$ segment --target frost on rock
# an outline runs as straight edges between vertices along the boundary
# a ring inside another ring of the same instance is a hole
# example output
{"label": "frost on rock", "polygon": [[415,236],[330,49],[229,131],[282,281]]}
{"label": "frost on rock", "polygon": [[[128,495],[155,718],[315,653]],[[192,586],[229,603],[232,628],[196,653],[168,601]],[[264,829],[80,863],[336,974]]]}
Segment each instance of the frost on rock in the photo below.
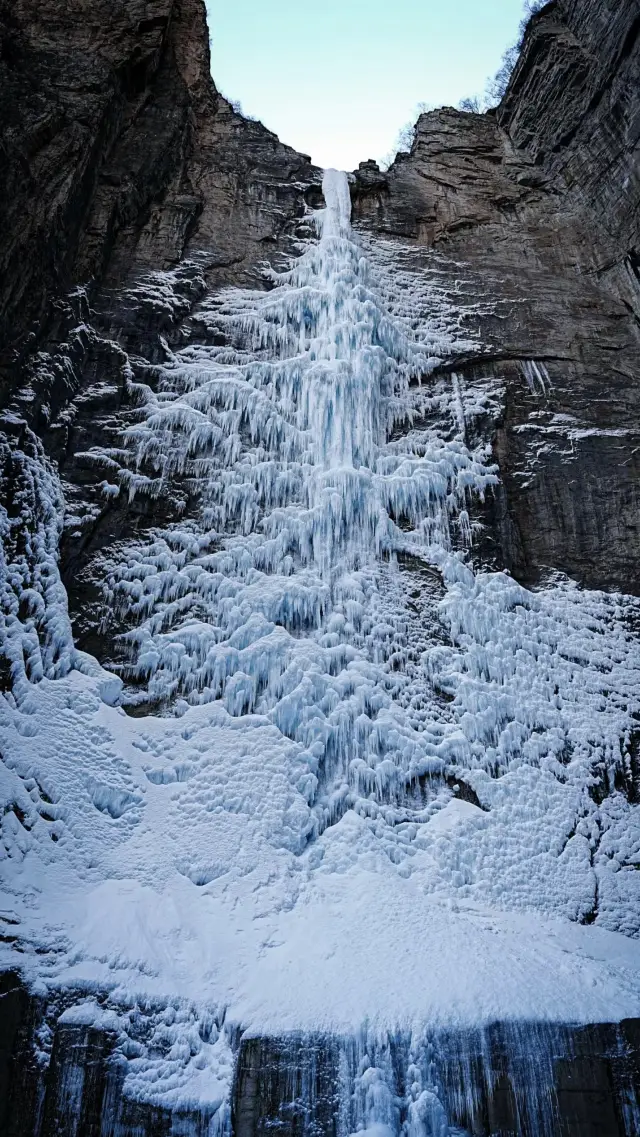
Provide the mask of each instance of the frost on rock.
{"label": "frost on rock", "polygon": [[[126,625],[125,703],[158,712],[132,718],[118,706],[118,682],[73,649],[56,561],[62,509],[59,486],[34,439],[22,452],[17,507],[3,518],[3,624],[14,689],[2,696],[2,847],[10,920],[17,923],[25,970],[52,985],[83,983],[134,1003],[140,994],[181,1000],[180,1025],[158,1026],[177,1065],[162,1067],[179,1100],[187,1100],[198,1061],[225,1066],[227,1041],[189,1051],[190,1007],[226,1006],[229,1029],[294,1030],[338,1023],[347,1031],[371,1015],[380,1022],[514,1019],[585,1020],[640,1012],[640,957],[626,938],[640,931],[640,822],[636,802],[640,674],[635,633],[636,600],[582,590],[560,578],[533,594],[502,573],[472,570],[475,505],[499,477],[473,423],[499,413],[497,385],[469,387],[437,365],[480,348],[470,331],[474,307],[440,287],[438,265],[415,272],[410,250],[399,267],[388,244],[354,239],[346,175],[325,172],[326,209],[313,216],[318,233],[286,272],[271,274],[269,291],[230,289],[202,299],[196,316],[207,341],[167,353],[154,386],[140,384],[139,414],[119,449],[92,454],[105,469],[102,493],[167,495],[176,477],[195,506],[189,519],[121,543],[104,563],[105,603]],[[358,1132],[397,1132],[398,1105],[377,1065],[363,1059],[357,1076]],[[446,1133],[437,1080],[422,1063],[403,1106],[410,1135]],[[149,1096],[156,1077],[145,1049],[130,1048],[138,1093]],[[549,376],[532,362],[523,372],[532,389],[544,391]],[[151,304],[166,297],[162,274],[154,274]]]}

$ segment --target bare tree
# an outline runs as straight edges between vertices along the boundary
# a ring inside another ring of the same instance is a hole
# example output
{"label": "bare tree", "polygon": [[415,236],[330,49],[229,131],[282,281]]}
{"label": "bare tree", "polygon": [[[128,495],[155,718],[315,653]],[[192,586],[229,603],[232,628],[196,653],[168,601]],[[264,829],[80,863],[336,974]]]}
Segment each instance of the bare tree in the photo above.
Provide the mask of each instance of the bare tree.
{"label": "bare tree", "polygon": [[519,26],[517,41],[505,50],[499,67],[494,76],[487,81],[484,92],[481,96],[472,96],[462,99],[458,105],[458,109],[471,113],[482,113],[489,109],[498,105],[504,95],[519,56],[527,27],[532,16],[545,7],[549,0],[524,0],[523,8],[524,13]]}
{"label": "bare tree", "polygon": [[466,97],[460,100],[457,108],[468,113],[482,113],[484,109],[482,102],[478,95]]}
{"label": "bare tree", "polygon": [[433,106],[424,102],[416,104],[414,119],[404,124],[397,134],[396,139],[392,148],[379,163],[382,170],[388,170],[395,160],[399,153],[410,153],[415,139],[415,134],[417,122],[420,116],[434,109]]}

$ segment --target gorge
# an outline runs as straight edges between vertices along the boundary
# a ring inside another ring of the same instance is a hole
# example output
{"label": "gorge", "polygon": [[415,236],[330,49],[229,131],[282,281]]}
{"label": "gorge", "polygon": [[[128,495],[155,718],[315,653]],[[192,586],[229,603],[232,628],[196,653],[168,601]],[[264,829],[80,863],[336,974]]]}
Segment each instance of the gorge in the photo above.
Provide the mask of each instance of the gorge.
{"label": "gorge", "polygon": [[445,108],[420,116],[412,148],[385,172],[367,161],[353,174],[320,170],[222,99],[211,80],[202,0],[70,1],[1,3],[3,119],[2,384],[2,834],[0,1122],[7,1135],[278,1134],[443,1137],[447,1134],[634,1134],[640,1131],[640,697],[638,529],[640,10],[634,0],[553,0],[531,19],[510,85],[498,109],[481,116]]}

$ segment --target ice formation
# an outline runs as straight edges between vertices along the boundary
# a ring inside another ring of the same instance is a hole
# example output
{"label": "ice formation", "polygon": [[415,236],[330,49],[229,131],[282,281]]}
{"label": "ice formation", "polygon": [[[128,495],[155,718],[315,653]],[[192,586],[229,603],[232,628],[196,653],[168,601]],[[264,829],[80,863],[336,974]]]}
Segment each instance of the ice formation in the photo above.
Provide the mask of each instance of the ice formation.
{"label": "ice formation", "polygon": [[[468,399],[454,372],[438,395],[430,376],[443,357],[475,348],[435,284],[428,307],[392,269],[384,246],[366,252],[351,231],[347,176],[327,170],[316,235],[288,271],[271,276],[269,291],[229,290],[204,299],[197,314],[207,341],[172,353],[139,390],[141,411],[118,450],[92,455],[105,469],[105,493],[164,495],[175,478],[193,506],[187,520],[122,543],[106,571],[106,607],[128,622],[125,702],[156,712],[134,719],[115,706],[118,682],[73,650],[55,557],[60,508],[55,477],[40,454],[28,460],[38,523],[30,556],[15,556],[4,572],[6,636],[16,687],[2,696],[3,859],[10,900],[4,916],[20,930],[24,968],[41,983],[85,988],[90,1013],[97,991],[108,991],[132,1065],[128,1092],[172,1103],[206,1099],[221,1120],[228,1117],[231,1023],[262,1030],[354,1029],[367,1017],[384,1029],[408,1023],[512,1020],[579,1021],[640,1013],[640,949],[626,938],[640,931],[640,817],[628,794],[640,713],[640,672],[632,624],[638,609],[632,599],[582,591],[565,580],[531,594],[504,573],[473,570],[470,554],[476,504],[499,476],[483,446],[472,446]],[[411,1137],[447,1133],[447,1118],[427,1066],[416,1068],[406,1132]],[[171,1051],[164,1063],[127,1044],[126,1007],[142,996],[152,1000]],[[364,1104],[357,1126],[380,1134],[398,1131],[384,1076],[366,1061],[358,1075]],[[546,370],[530,361],[522,372],[532,391],[546,391]],[[440,429],[433,411],[442,399],[451,428]],[[214,1015],[205,1043],[193,1023]]]}

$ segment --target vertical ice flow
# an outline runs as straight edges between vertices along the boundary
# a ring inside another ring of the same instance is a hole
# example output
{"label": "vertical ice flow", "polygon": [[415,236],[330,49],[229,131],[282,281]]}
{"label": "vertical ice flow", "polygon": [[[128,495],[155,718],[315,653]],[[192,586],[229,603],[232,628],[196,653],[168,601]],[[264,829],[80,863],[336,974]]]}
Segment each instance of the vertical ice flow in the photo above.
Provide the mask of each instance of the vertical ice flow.
{"label": "vertical ice flow", "polygon": [[342,172],[335,169],[328,169],[324,171],[322,187],[325,200],[325,217],[323,227],[323,237],[349,237],[350,233],[351,207],[351,199],[347,176]]}

